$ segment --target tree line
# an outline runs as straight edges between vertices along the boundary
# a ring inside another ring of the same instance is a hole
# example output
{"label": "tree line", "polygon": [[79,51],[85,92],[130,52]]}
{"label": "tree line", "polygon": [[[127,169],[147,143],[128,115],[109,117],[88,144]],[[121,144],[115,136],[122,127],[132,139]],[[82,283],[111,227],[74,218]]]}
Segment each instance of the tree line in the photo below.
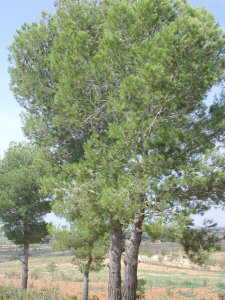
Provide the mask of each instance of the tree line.
{"label": "tree line", "polygon": [[[196,252],[206,251],[212,240],[201,244],[193,242],[194,252],[190,242],[194,235],[199,242],[201,236],[206,237],[206,232],[194,234],[190,215],[201,214],[214,205],[223,204],[225,175],[223,148],[225,139],[225,112],[224,91],[210,104],[206,102],[207,94],[214,85],[224,85],[225,47],[225,33],[206,10],[192,7],[184,0],[153,0],[87,1],[59,0],[56,4],[56,11],[54,15],[43,14],[39,23],[25,24],[18,30],[10,49],[10,65],[11,87],[17,100],[24,110],[24,131],[30,144],[12,144],[1,161],[0,176],[1,219],[7,236],[15,242],[24,246],[23,275],[27,273],[29,244],[41,239],[46,233],[46,224],[42,217],[51,210],[71,223],[71,231],[51,231],[58,242],[58,246],[73,248],[82,262],[81,266],[86,284],[84,300],[88,298],[88,275],[93,262],[99,265],[108,249],[109,263],[108,300],[136,300],[138,255],[144,227],[153,240],[156,235],[171,234],[172,238],[182,241],[191,258],[196,259]],[[121,278],[121,257],[124,252],[124,283]],[[23,285],[26,289],[27,275],[24,275]]]}

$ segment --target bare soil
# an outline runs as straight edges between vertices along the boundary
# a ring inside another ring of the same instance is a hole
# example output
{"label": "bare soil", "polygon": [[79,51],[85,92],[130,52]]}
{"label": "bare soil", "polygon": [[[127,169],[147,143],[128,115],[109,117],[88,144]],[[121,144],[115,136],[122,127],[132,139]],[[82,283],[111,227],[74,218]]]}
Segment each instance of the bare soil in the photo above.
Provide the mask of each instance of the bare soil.
{"label": "bare soil", "polygon": [[[215,287],[207,287],[200,288],[169,288],[171,287],[151,288],[147,289],[145,295],[147,300],[182,300],[184,299],[219,300],[218,291],[216,291]],[[168,266],[140,263],[139,266],[140,271],[147,271],[151,274],[157,275],[161,278],[163,273],[171,273],[171,277],[176,276],[176,274],[181,274],[183,271],[186,275],[190,275],[193,279],[194,278],[202,277],[212,279],[217,278],[225,274],[221,272],[208,271],[204,270],[193,270],[185,268],[180,268]],[[77,295],[79,300],[82,299],[82,282],[77,282],[57,280],[40,280],[42,279],[33,280],[33,279],[29,281],[29,288],[44,289],[49,289],[56,288],[60,290],[65,296],[70,296]],[[107,280],[99,280],[97,281],[93,280],[90,284],[90,296],[96,295],[101,300],[107,299]],[[1,285],[7,286],[11,286],[20,287],[20,280],[15,278],[9,279],[4,277],[4,275],[0,275],[0,279]]]}

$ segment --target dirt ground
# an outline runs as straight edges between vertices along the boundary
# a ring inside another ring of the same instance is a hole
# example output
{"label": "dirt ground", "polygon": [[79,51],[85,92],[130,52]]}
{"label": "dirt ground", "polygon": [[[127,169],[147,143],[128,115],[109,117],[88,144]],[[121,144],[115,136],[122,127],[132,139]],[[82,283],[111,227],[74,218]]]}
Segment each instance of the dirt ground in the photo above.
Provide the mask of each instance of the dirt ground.
{"label": "dirt ground", "polygon": [[[211,287],[207,286],[202,288],[171,288],[173,287],[150,288],[146,290],[145,297],[146,300],[178,300],[188,299],[211,300],[219,300],[225,298],[219,298],[218,291],[215,290],[215,287]],[[217,278],[219,274],[224,275],[221,273],[210,271],[185,269],[167,266],[157,265],[153,265],[142,263],[140,263],[139,266],[140,271],[149,272],[156,275],[158,271],[159,277],[164,273],[171,273],[171,278],[177,274],[183,271],[187,275],[189,275],[193,278],[203,277],[212,279]],[[56,288],[60,290],[63,294],[67,296],[71,296],[75,295],[81,300],[82,290],[82,282],[61,281],[43,280],[38,279],[36,280],[31,279],[33,280],[29,280],[29,288],[48,289]],[[107,282],[103,280],[99,281],[95,281],[93,280],[90,284],[90,297],[96,295],[101,300],[107,299]],[[20,287],[20,280],[12,278],[12,279],[5,278],[3,275],[0,275],[0,279],[1,285],[7,286],[11,286]]]}
{"label": "dirt ground", "polygon": [[[201,300],[205,299],[210,300],[220,300],[219,296],[215,294],[214,288],[196,288],[191,290],[183,288],[152,288],[146,291],[145,296],[145,300],[173,300],[180,299],[178,300],[189,299],[197,299]],[[65,281],[47,282],[44,280],[31,280],[29,284],[29,288],[46,289],[59,288],[62,294],[66,296],[71,296],[76,295],[78,298],[78,300],[82,300],[82,283],[66,282]],[[96,295],[99,300],[103,300],[107,299],[107,282],[101,283],[94,282],[90,284],[90,297]],[[5,286],[16,287],[20,287],[20,281],[17,279],[10,280],[1,277],[1,284]]]}
{"label": "dirt ground", "polygon": [[[185,260],[173,260],[167,259],[165,255],[162,262],[154,256],[145,255],[149,250],[145,253],[143,251],[139,259],[138,277],[146,279],[145,296],[145,300],[181,300],[186,299],[197,300],[220,300],[225,299],[225,252],[214,253],[210,259],[211,264],[208,265],[207,269],[201,268],[185,263]],[[68,253],[63,253],[53,252],[49,247],[39,246],[35,248],[37,253],[29,258],[29,274],[30,276],[28,289],[56,289],[66,296],[77,296],[78,300],[82,300],[82,276],[77,267],[71,263],[72,256]],[[9,259],[12,252],[11,248],[0,248],[0,286],[20,287],[20,274],[21,264],[19,260]],[[107,299],[107,282],[108,272],[107,265],[108,261],[106,259],[104,268],[99,272],[90,274],[90,298],[95,295],[99,300],[103,300]],[[179,255],[182,259],[183,254]]]}

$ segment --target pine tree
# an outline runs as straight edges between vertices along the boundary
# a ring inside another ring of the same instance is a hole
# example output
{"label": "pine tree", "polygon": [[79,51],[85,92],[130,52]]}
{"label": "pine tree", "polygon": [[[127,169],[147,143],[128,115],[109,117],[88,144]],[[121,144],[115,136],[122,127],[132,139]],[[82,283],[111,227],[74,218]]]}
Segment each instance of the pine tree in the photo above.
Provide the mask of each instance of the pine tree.
{"label": "pine tree", "polygon": [[51,228],[51,234],[53,238],[53,247],[58,248],[65,249],[69,249],[73,251],[73,258],[72,263],[78,266],[79,270],[83,275],[83,300],[89,300],[89,275],[91,271],[100,271],[103,266],[104,261],[108,248],[108,240],[107,235],[103,232],[102,228],[96,229],[98,228],[92,226],[88,228],[86,221],[86,225],[77,223],[70,224],[70,228]]}
{"label": "pine tree", "polygon": [[22,288],[26,290],[28,279],[28,268],[29,248],[30,244],[37,243],[41,241],[48,233],[47,228],[47,224],[43,218],[43,216],[50,212],[51,200],[48,194],[42,191],[42,179],[50,173],[50,165],[45,160],[43,152],[36,147],[30,144],[18,144],[12,143],[6,152],[4,157],[0,162],[0,219],[3,224],[2,228],[7,238],[16,244],[23,247],[22,270]]}
{"label": "pine tree", "polygon": [[[45,145],[59,165],[76,164],[70,175],[71,182],[75,181],[79,190],[71,199],[76,215],[78,206],[90,208],[89,213],[98,216],[99,212],[105,222],[109,226],[112,236],[109,291],[109,299],[121,299],[120,257],[124,249],[123,240],[123,232],[126,227],[131,228],[131,238],[126,245],[125,262],[125,284],[123,299],[136,299],[138,254],[142,231],[142,224],[146,215],[153,215],[180,205],[189,211],[204,210],[203,200],[207,200],[206,193],[198,193],[205,186],[198,174],[201,159],[217,145],[217,141],[224,142],[224,98],[222,97],[209,108],[204,101],[208,92],[212,86],[221,82],[224,69],[224,50],[225,38],[223,30],[216,24],[214,18],[203,9],[193,9],[185,1],[157,0],[127,1],[78,2],[67,0],[58,1],[58,8],[55,15],[46,17],[38,24],[26,25],[19,31],[11,48],[11,74],[13,91],[26,111],[26,133],[37,142]],[[198,189],[194,189],[193,174],[199,184]],[[209,192],[213,190],[213,185],[208,185]],[[211,198],[218,200],[217,194]],[[201,200],[199,209],[197,199]]]}

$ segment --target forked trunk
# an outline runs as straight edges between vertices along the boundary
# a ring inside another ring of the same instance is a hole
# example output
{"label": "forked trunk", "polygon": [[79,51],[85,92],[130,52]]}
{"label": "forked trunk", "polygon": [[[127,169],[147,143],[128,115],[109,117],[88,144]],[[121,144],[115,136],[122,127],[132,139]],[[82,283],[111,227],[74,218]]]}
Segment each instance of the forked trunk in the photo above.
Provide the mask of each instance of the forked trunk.
{"label": "forked trunk", "polygon": [[23,254],[21,276],[22,281],[21,282],[22,289],[27,289],[28,279],[28,266],[29,250],[29,244],[24,244],[23,249]]}
{"label": "forked trunk", "polygon": [[141,242],[142,232],[142,226],[144,218],[144,214],[140,213],[136,213],[132,227],[131,237],[130,238],[126,245],[124,264],[125,264],[125,275],[124,282],[123,295],[122,299],[125,300],[135,300],[136,298],[137,286],[137,277],[138,259],[139,247]]}
{"label": "forked trunk", "polygon": [[113,227],[111,237],[111,244],[109,254],[109,273],[108,294],[108,299],[111,300],[121,300],[121,257],[122,255],[124,242],[122,228],[121,224],[117,224],[117,225]]}

